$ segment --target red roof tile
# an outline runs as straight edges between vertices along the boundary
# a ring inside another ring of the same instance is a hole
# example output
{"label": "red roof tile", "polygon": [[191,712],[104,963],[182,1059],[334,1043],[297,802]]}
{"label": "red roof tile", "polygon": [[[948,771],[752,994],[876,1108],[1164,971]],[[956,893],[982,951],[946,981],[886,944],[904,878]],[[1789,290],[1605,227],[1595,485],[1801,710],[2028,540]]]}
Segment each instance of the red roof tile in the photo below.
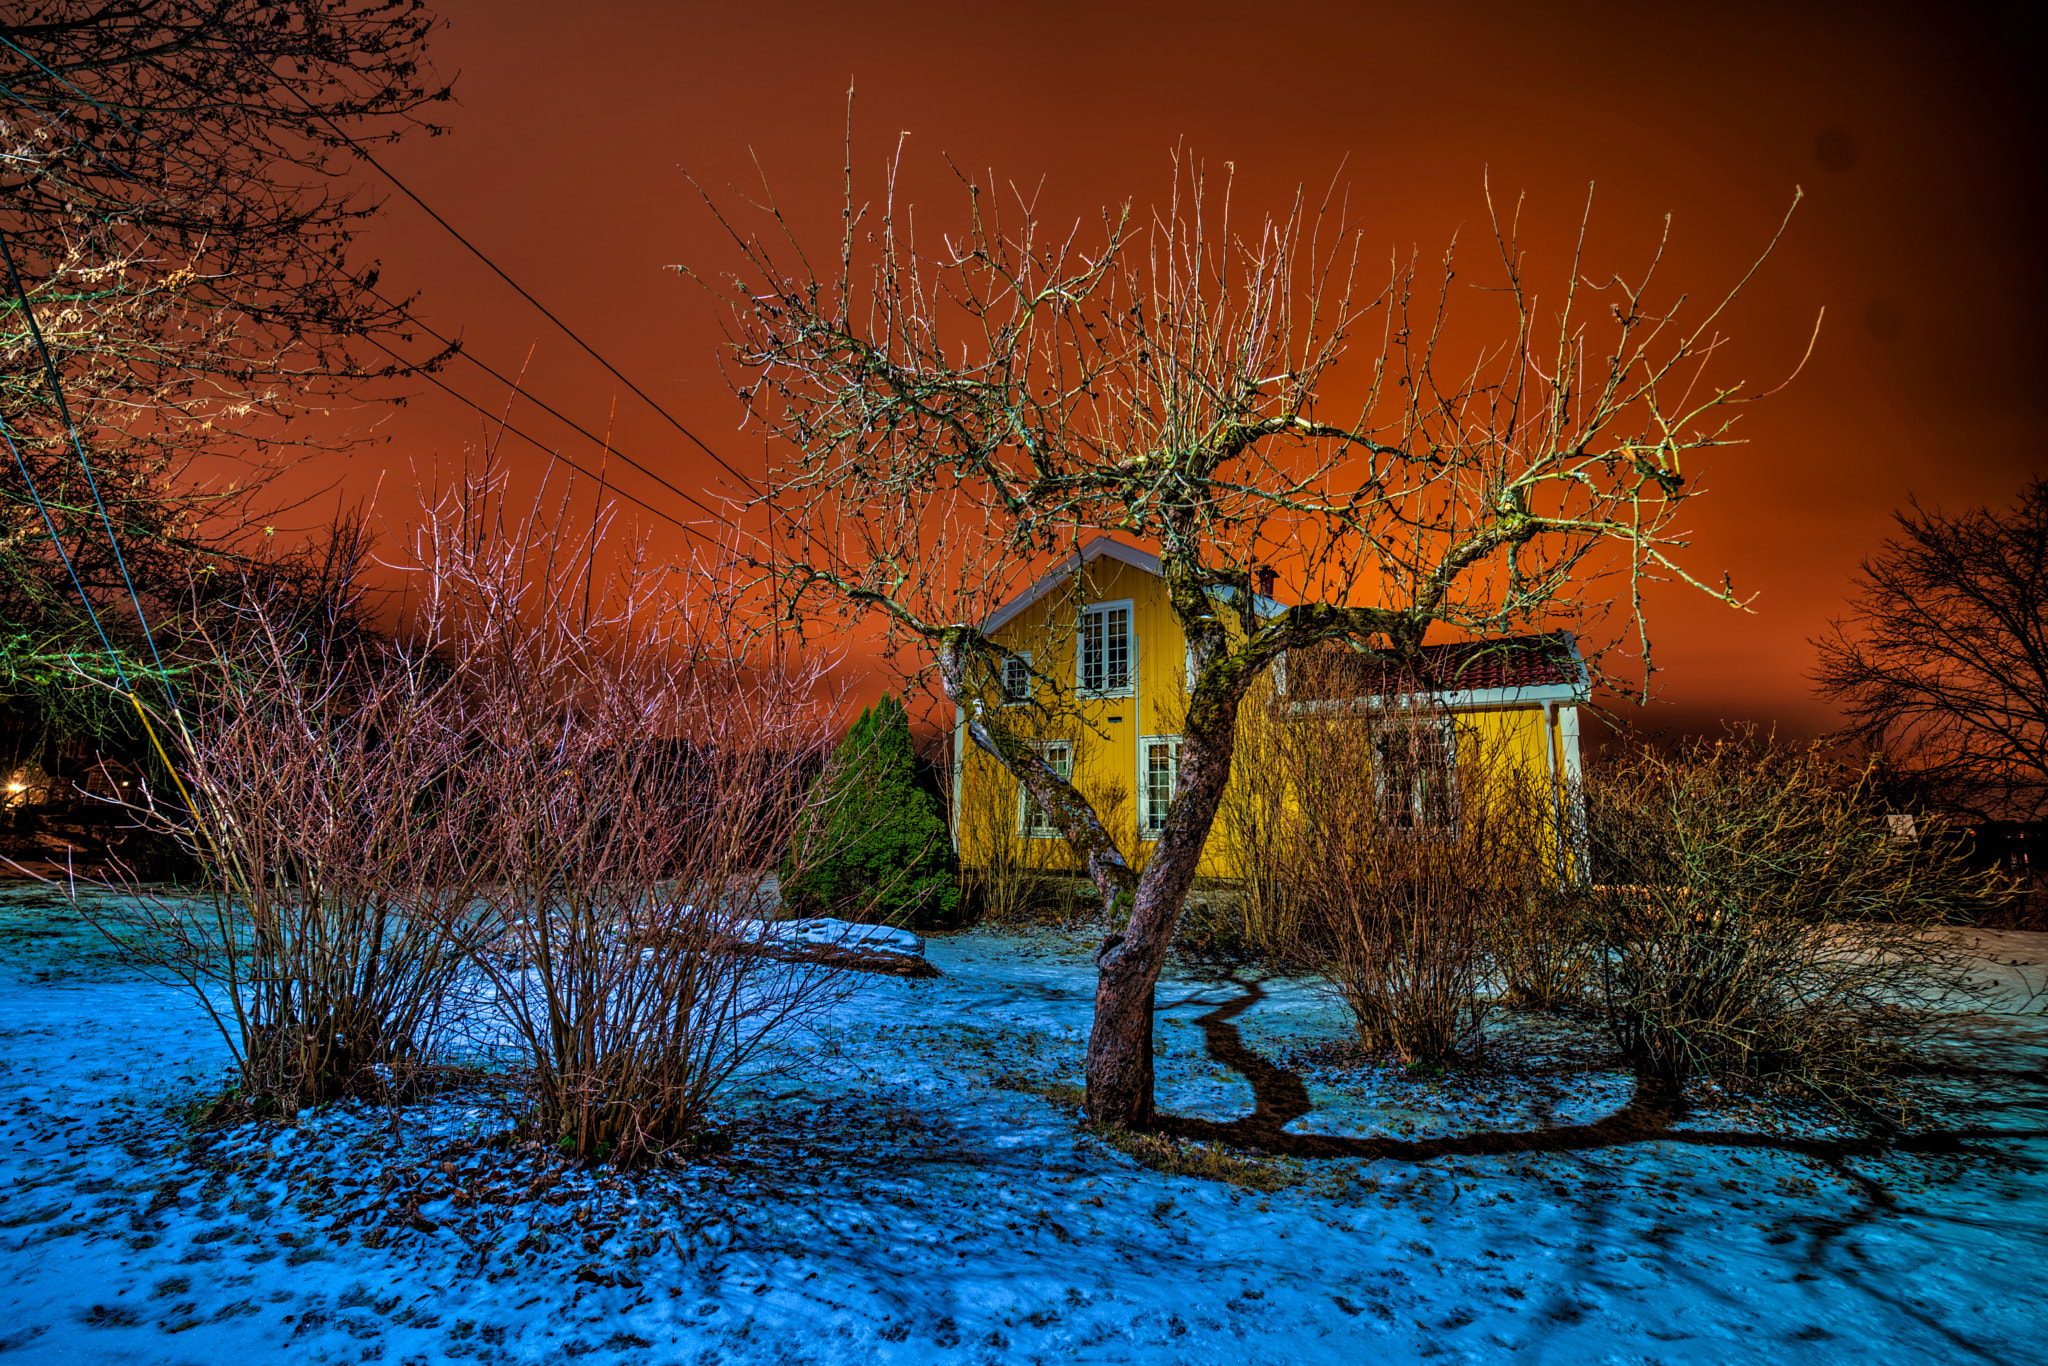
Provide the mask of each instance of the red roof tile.
{"label": "red roof tile", "polygon": [[1335,697],[1389,696],[1421,692],[1450,692],[1579,685],[1584,681],[1583,668],[1570,632],[1561,632],[1448,643],[1422,647],[1419,670],[1403,671],[1390,662],[1346,651],[1289,651],[1289,694],[1307,699]]}

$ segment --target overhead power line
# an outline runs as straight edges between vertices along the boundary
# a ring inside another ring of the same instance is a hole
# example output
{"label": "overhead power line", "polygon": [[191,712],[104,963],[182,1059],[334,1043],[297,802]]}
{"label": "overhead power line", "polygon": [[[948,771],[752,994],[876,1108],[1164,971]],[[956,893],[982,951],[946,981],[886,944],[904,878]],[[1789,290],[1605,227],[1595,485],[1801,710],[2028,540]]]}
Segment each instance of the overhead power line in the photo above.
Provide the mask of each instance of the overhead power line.
{"label": "overhead power line", "polygon": [[[372,294],[389,306],[400,309],[410,321],[428,335],[517,394],[609,452],[617,455],[626,463],[727,526],[732,525],[728,519],[705,504],[698,498],[624,452],[543,400],[525,391],[520,382],[508,377],[462,348],[453,340],[420,319],[410,310],[373,290]],[[388,348],[381,348],[394,355]]]}
{"label": "overhead power line", "polygon": [[[297,89],[284,82],[293,97],[323,121],[338,138],[342,139],[511,287],[717,463],[757,493],[760,486],[734,468],[615,367],[436,212],[362,146],[311,105]],[[87,102],[116,118],[130,131],[173,158],[190,165],[187,159],[136,127],[119,111],[108,107],[1,34],[0,42],[57,80]],[[585,427],[521,387],[483,361],[464,350],[458,353],[496,380],[526,398],[591,441],[613,449]],[[652,469],[621,451],[613,451],[624,461],[725,526],[737,530],[730,520]],[[412,311],[373,290],[369,292],[390,307],[399,308],[412,323],[449,347],[455,343],[423,321]],[[436,387],[488,417],[490,412],[442,380],[426,371],[411,371],[424,374]],[[698,529],[623,491],[615,491],[680,527]],[[515,431],[522,439],[580,469],[556,451],[525,433]],[[365,338],[410,371],[412,363],[372,338]],[[116,172],[162,200],[163,196],[117,165]],[[1,82],[0,89],[26,107],[37,107]],[[38,110],[47,117],[57,117],[47,110]],[[231,191],[231,197],[250,207]]]}
{"label": "overhead power line", "polygon": [[[510,423],[500,414],[495,414],[447,384],[432,372],[418,371],[422,376],[454,398],[496,424],[503,430],[525,441],[581,474],[601,481],[601,477]],[[701,528],[677,517],[616,486],[610,486],[610,492],[639,506],[658,517],[714,545],[719,543]],[[684,496],[720,523],[736,531],[734,524],[686,493]],[[403,357],[375,338],[366,339],[402,365],[407,363]]]}
{"label": "overhead power line", "polygon": [[316,108],[288,81],[283,87],[343,141],[488,268],[615,377],[650,406],[674,428],[754,493],[762,492],[756,482],[730,464],[592,346],[587,341],[443,217],[367,149]]}

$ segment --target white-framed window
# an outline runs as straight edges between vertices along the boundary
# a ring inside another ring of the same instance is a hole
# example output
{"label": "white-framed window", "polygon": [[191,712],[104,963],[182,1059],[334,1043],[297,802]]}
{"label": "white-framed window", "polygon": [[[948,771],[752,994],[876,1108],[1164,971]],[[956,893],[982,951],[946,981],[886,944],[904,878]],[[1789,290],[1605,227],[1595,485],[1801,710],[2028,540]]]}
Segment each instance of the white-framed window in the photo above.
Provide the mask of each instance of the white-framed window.
{"label": "white-framed window", "polygon": [[1028,651],[1018,651],[1004,656],[1002,668],[1002,690],[1004,705],[1017,705],[1029,702],[1033,695],[1032,654]]}
{"label": "white-framed window", "polygon": [[1138,807],[1139,834],[1141,839],[1155,839],[1164,828],[1169,806],[1177,790],[1182,738],[1175,736],[1142,736],[1139,742],[1139,800]]}
{"label": "white-framed window", "polygon": [[1082,612],[1077,647],[1077,687],[1083,696],[1105,697],[1134,695],[1136,679],[1136,642],[1133,621],[1133,602],[1127,600],[1091,606]]}
{"label": "white-framed window", "polygon": [[[1043,839],[1060,838],[1062,834],[1052,823],[1048,814],[1031,794],[1027,786],[1019,781],[1019,832],[1022,837]],[[1062,778],[1071,781],[1073,761],[1073,743],[1065,740],[1033,741],[1033,747],[1041,758]]]}
{"label": "white-framed window", "polygon": [[1376,723],[1373,736],[1376,784],[1381,820],[1391,831],[1414,837],[1440,837],[1454,835],[1458,823],[1457,734],[1451,718],[1411,719]]}

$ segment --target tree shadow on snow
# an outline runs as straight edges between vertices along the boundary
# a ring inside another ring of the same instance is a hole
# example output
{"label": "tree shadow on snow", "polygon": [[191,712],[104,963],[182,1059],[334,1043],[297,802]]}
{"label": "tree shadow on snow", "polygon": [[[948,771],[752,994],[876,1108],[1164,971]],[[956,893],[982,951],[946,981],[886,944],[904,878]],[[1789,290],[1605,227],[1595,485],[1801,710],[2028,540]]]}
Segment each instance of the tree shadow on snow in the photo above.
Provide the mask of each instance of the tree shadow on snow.
{"label": "tree shadow on snow", "polygon": [[[1254,1093],[1253,1113],[1227,1122],[1159,1113],[1152,1128],[1163,1135],[1299,1158],[1388,1159],[1421,1162],[1450,1157],[1480,1157],[1575,1152],[1650,1141],[1705,1147],[1774,1150],[1833,1164],[1848,1158],[1912,1154],[1964,1154],[1972,1143],[2048,1137],[2048,1130],[1963,1129],[1826,1138],[1746,1132],[1711,1131],[1676,1127],[1687,1111],[1682,1096],[1638,1082],[1629,1102],[1613,1114],[1590,1123],[1430,1138],[1365,1137],[1292,1132],[1285,1127],[1314,1110],[1304,1080],[1246,1045],[1234,1019],[1266,998],[1262,986],[1232,978],[1244,993],[1196,1018],[1210,1059],[1243,1075]],[[2014,1080],[2033,1080],[2038,1073],[2024,1073]]]}

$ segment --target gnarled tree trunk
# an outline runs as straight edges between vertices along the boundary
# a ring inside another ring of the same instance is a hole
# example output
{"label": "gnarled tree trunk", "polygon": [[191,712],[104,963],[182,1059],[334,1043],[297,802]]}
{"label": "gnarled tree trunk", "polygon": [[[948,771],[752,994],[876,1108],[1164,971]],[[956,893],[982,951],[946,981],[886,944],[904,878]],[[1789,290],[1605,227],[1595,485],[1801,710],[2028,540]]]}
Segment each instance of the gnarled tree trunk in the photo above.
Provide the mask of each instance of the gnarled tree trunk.
{"label": "gnarled tree trunk", "polygon": [[[1123,933],[1110,935],[1094,957],[1098,971],[1095,1017],[1086,1058],[1086,1111],[1092,1122],[1134,1129],[1148,1127],[1153,1117],[1153,1015],[1156,985],[1228,781],[1232,758],[1237,703],[1234,696],[1225,703],[1194,707],[1182,744],[1181,782],[1164,829],[1137,887],[1128,923]],[[1194,725],[1194,716],[1202,716],[1208,724]]]}

